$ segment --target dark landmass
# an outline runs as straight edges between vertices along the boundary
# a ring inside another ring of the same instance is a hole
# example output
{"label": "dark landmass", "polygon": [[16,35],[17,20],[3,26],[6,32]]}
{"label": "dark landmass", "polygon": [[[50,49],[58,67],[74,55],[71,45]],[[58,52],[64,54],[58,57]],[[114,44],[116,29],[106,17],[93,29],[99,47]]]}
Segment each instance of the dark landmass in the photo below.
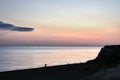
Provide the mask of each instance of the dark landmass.
{"label": "dark landmass", "polygon": [[[119,70],[120,68],[119,66],[120,62],[120,45],[110,45],[108,46],[104,46],[99,53],[99,55],[93,60],[91,60],[85,63],[73,64],[69,64],[65,65],[55,66],[39,68],[30,69],[20,70],[12,71],[0,72],[0,80],[120,80],[119,74],[118,76],[112,76],[114,77],[104,79],[105,77],[104,78],[100,78],[100,76],[106,75],[104,73],[105,71],[108,72],[111,70],[115,71],[116,72],[115,70]],[[111,74],[110,72],[109,74]],[[106,77],[108,77],[107,75]]]}

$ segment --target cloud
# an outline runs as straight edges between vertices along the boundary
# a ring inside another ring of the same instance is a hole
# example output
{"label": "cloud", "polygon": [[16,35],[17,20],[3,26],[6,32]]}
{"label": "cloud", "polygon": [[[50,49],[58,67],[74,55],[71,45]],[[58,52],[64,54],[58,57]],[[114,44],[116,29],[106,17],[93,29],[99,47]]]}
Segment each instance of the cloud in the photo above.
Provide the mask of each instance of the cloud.
{"label": "cloud", "polygon": [[4,30],[17,31],[24,32],[29,31],[33,31],[34,29],[35,28],[22,27],[16,26],[11,24],[5,23],[4,23],[0,21],[0,30]]}

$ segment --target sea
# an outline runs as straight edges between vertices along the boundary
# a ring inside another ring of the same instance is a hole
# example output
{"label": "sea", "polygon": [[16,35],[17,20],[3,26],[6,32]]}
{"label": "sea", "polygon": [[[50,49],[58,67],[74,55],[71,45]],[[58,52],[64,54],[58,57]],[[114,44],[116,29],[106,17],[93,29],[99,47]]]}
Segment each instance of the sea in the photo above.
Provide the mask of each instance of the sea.
{"label": "sea", "polygon": [[15,70],[19,70],[33,68],[44,67],[46,63],[47,66],[52,66],[68,64],[79,63],[84,63],[89,60],[95,59],[97,56],[101,48],[102,47],[37,47],[39,46],[35,47],[36,46],[32,47],[0,47],[0,72],[7,71]]}

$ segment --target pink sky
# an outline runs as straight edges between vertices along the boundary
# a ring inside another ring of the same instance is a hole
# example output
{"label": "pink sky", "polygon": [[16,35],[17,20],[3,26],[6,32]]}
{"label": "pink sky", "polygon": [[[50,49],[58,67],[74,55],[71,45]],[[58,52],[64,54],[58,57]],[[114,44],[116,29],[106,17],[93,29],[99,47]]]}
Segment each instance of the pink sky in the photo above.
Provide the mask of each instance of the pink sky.
{"label": "pink sky", "polygon": [[38,45],[36,46],[45,45],[49,45],[47,46],[53,45],[57,46],[62,45],[67,45],[82,46],[86,45],[87,46],[92,45],[90,46],[99,45],[97,46],[102,45],[110,44],[108,45],[115,44],[119,44],[120,42],[119,32],[119,28],[118,28],[109,27],[105,28],[99,29],[101,28],[95,29],[88,29],[79,31],[71,30],[61,30],[57,29],[53,30],[55,29],[42,30],[38,29],[33,31],[34,32],[13,32],[9,31],[6,35],[1,35],[0,40],[1,41],[0,44],[3,45],[29,45],[33,46]]}

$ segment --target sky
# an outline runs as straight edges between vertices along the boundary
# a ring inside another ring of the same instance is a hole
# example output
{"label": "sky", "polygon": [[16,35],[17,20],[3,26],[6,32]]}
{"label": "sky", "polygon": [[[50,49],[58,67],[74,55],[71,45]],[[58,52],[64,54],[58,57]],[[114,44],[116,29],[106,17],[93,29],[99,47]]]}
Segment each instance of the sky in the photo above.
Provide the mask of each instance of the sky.
{"label": "sky", "polygon": [[96,46],[120,44],[120,14],[120,0],[0,0],[0,46]]}

